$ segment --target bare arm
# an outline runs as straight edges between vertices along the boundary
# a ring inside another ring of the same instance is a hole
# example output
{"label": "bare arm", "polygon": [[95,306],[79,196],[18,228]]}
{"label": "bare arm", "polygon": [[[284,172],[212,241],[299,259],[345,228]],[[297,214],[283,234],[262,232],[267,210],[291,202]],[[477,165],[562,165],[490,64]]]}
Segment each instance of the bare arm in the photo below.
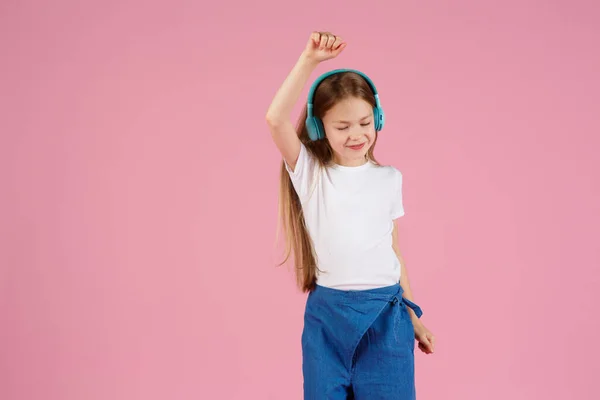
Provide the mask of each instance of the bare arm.
{"label": "bare arm", "polygon": [[291,112],[311,74],[318,64],[318,62],[312,60],[303,53],[277,92],[266,114],[266,118],[273,140],[275,144],[290,167],[294,169],[300,150],[300,141],[291,118]]}
{"label": "bare arm", "polygon": [[[394,221],[394,226],[392,236],[393,244],[393,248],[400,262],[401,266],[401,271],[400,284],[404,291],[403,296],[409,300],[414,302],[413,294],[410,287],[409,277],[407,271],[406,267],[405,262],[399,249],[398,232],[398,228],[397,223],[398,222]],[[422,323],[410,307],[408,309],[412,321],[414,325]]]}
{"label": "bare arm", "polygon": [[[430,354],[434,352],[435,342],[435,336],[425,327],[423,323],[416,315],[412,308],[407,307],[415,332],[415,337],[419,342],[419,349],[425,353]],[[393,237],[393,248],[401,264],[401,273],[400,284],[404,290],[403,297],[414,302],[413,295],[411,290],[407,271],[404,260],[399,250],[398,241],[398,233],[397,222],[394,220]]]}
{"label": "bare arm", "polygon": [[337,57],[346,46],[339,37],[327,32],[313,32],[310,37],[303,52],[277,92],[266,114],[266,119],[274,142],[288,165],[294,170],[300,151],[301,143],[291,119],[291,113],[311,74],[320,62]]}

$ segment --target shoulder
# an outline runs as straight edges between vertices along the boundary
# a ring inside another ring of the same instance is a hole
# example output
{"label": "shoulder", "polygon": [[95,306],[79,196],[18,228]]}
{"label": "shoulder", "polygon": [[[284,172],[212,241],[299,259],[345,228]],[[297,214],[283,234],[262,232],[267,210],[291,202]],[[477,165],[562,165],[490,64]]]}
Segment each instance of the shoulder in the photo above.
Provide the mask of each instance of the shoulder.
{"label": "shoulder", "polygon": [[383,177],[389,179],[396,181],[401,181],[403,176],[401,170],[398,168],[392,165],[378,165],[373,169],[379,174]]}

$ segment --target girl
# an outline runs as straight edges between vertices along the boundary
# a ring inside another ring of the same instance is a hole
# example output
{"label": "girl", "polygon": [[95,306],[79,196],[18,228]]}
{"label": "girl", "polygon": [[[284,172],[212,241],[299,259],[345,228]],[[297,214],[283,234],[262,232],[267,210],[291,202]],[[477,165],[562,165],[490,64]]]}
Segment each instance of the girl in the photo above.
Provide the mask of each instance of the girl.
{"label": "girl", "polygon": [[327,32],[313,32],[302,54],[272,101],[266,117],[275,144],[282,154],[280,208],[288,241],[286,261],[293,246],[298,286],[308,294],[301,342],[305,399],[369,399],[402,400],[415,399],[414,362],[414,339],[418,340],[420,350],[427,354],[433,353],[435,339],[420,320],[422,311],[413,301],[406,269],[398,248],[396,219],[404,215],[402,199],[402,174],[395,167],[379,165],[373,154],[378,133],[383,127],[385,120],[375,86],[367,76],[356,70],[333,70],[319,77],[312,86],[296,132],[290,118],[292,110],[310,75],[319,63],[338,56],[347,45],[340,37]]}

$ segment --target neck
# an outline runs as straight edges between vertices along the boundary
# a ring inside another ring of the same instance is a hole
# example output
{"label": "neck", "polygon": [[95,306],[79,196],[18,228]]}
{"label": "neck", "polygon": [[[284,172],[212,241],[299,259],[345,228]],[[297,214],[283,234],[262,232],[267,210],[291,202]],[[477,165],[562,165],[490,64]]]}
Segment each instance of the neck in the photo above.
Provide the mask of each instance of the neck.
{"label": "neck", "polygon": [[355,167],[363,165],[369,161],[367,155],[365,155],[364,158],[354,159],[343,159],[337,156],[334,156],[334,163],[341,166],[351,167]]}

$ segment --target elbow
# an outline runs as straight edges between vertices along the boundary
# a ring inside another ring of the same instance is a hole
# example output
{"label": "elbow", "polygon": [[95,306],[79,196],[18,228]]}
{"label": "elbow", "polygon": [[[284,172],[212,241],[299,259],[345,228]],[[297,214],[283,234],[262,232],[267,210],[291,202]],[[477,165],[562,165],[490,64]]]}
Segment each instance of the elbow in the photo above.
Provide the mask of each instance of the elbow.
{"label": "elbow", "polygon": [[284,119],[279,117],[275,117],[267,115],[265,119],[270,131],[273,133],[271,134],[276,134],[280,132],[285,130],[286,124],[289,122]]}
{"label": "elbow", "polygon": [[266,123],[270,126],[276,126],[280,124],[281,122],[281,118],[279,118],[270,114],[271,113],[267,113],[265,117]]}
{"label": "elbow", "polygon": [[274,127],[281,126],[282,124],[286,124],[289,120],[289,116],[284,113],[280,112],[277,111],[270,108],[267,112],[265,116],[266,123],[270,126],[276,126]]}

